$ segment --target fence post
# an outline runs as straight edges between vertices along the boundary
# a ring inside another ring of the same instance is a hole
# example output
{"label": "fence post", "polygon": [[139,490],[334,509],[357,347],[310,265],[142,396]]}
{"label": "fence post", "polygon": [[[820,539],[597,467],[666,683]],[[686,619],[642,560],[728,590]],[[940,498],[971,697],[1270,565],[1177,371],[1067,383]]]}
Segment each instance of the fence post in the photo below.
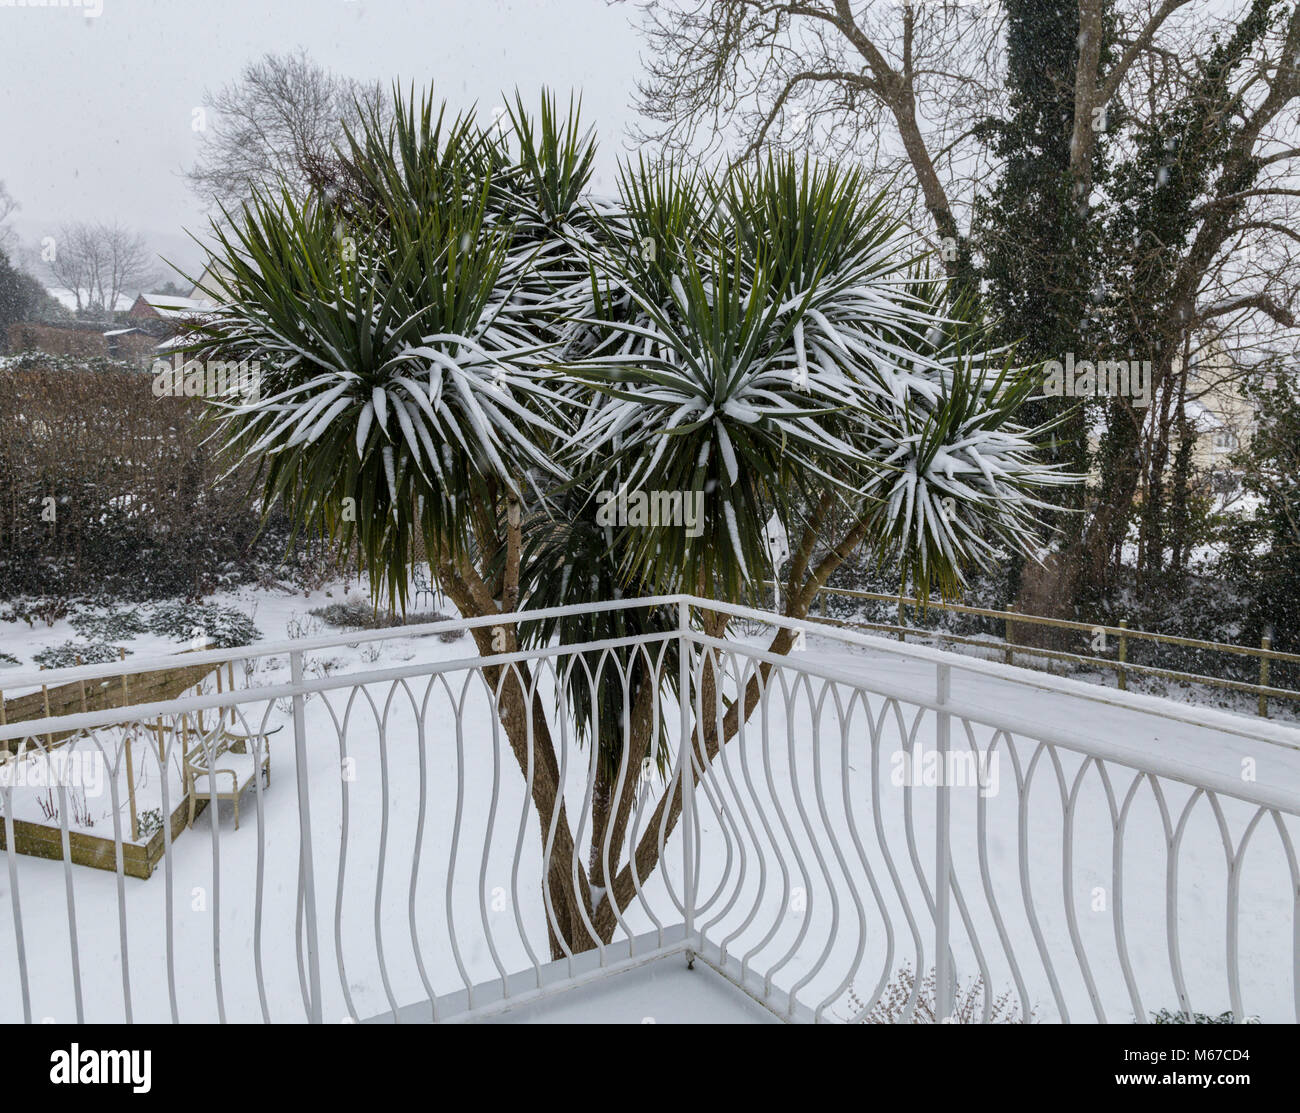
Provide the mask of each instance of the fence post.
{"label": "fence post", "polygon": [[678,766],[682,787],[682,806],[681,813],[683,856],[683,889],[684,925],[688,946],[688,964],[693,964],[693,950],[691,946],[695,928],[694,824],[695,820],[692,723],[691,718],[691,673],[688,637],[690,629],[690,604],[683,599],[679,604],[679,696],[680,732]]}
{"label": "fence post", "polygon": [[935,953],[936,1017],[941,1023],[951,1017],[954,997],[953,973],[950,962],[951,870],[949,757],[951,728],[951,715],[943,709],[950,699],[951,665],[937,664],[936,671],[936,746],[939,773],[936,796],[936,810]]}
{"label": "fence post", "polygon": [[[1259,683],[1262,688],[1269,686],[1270,676],[1270,659],[1266,656],[1260,656]],[[1261,690],[1258,699],[1258,714],[1262,717],[1267,717],[1267,695]],[[1261,649],[1267,652],[1272,649],[1272,638],[1268,633],[1261,637]]]}
{"label": "fence post", "polygon": [[[1118,671],[1118,689],[1127,691],[1127,675],[1126,670],[1123,666],[1127,659],[1127,638],[1126,633],[1121,633],[1119,638],[1118,651],[1118,660],[1120,664]],[[1126,631],[1128,627],[1128,619],[1120,619],[1119,624],[1121,630]]]}
{"label": "fence post", "polygon": [[1005,608],[1006,617],[1004,628],[1004,640],[1005,644],[1004,655],[1004,662],[1007,664],[1013,664],[1013,651],[1011,647],[1013,639],[1011,617],[1014,613],[1014,607],[1008,604]]}
{"label": "fence post", "polygon": [[291,682],[296,690],[292,698],[295,758],[300,827],[300,898],[304,903],[304,922],[306,937],[308,977],[309,983],[308,1020],[312,1023],[323,1023],[323,1010],[321,990],[316,903],[314,885],[314,861],[312,849],[308,781],[305,718],[305,700],[300,688],[304,678],[302,650],[290,652]]}

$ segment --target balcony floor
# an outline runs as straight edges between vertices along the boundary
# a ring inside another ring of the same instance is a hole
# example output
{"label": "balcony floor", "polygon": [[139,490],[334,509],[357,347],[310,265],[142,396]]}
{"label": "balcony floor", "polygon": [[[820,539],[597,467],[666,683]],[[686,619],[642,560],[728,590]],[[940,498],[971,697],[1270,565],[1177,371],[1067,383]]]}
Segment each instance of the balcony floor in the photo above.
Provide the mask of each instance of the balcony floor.
{"label": "balcony floor", "polygon": [[548,1024],[583,1023],[619,1024],[624,1023],[683,1023],[744,1024],[780,1023],[776,1017],[700,960],[689,970],[681,952],[528,1003],[484,1019],[488,1023]]}
{"label": "balcony floor", "polygon": [[[595,951],[543,965],[540,970],[519,972],[510,977],[510,999],[503,998],[501,981],[479,984],[470,995],[461,990],[439,998],[439,1017],[452,1022],[542,1024],[593,1023],[674,1023],[747,1024],[782,1023],[779,1017],[717,971],[728,968],[730,977],[741,976],[734,959],[722,965],[716,946],[699,940],[709,957],[697,956],[693,969],[688,967],[683,927],[679,925],[606,945],[604,967]],[[427,1023],[432,1017],[428,1001],[401,1007],[396,1018],[390,1013],[372,1017],[370,1023]],[[750,971],[747,978],[751,992],[761,993],[762,983]]]}

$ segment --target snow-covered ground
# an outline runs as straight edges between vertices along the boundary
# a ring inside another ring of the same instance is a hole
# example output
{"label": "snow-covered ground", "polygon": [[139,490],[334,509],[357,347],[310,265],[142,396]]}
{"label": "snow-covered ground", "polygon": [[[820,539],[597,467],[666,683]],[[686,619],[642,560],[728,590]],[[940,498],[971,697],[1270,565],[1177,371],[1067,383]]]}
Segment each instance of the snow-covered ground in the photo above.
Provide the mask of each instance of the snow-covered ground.
{"label": "snow-covered ground", "polygon": [[[307,674],[342,686],[306,700],[307,781],[297,785],[288,702],[248,705],[272,729],[272,785],[244,796],[238,832],[227,804],[206,815],[172,847],[170,891],[162,868],[149,881],[124,880],[122,906],[114,874],[75,866],[72,873],[87,1021],[112,1021],[124,1015],[119,917],[127,924],[131,996],[137,1021],[170,1017],[166,954],[170,903],[177,1007],[182,1021],[216,1018],[218,974],[226,1017],[260,1020],[259,968],[272,1020],[303,1018],[296,936],[300,786],[310,801],[325,1019],[365,1018],[425,997],[425,982],[440,994],[548,959],[539,887],[541,844],[519,771],[496,722],[483,683],[468,670],[354,685],[351,674],[472,658],[473,642],[394,632],[380,643],[347,643],[310,655]],[[985,968],[994,993],[1017,988],[1003,932],[1037,1020],[1059,1019],[1058,992],[1072,1020],[1093,1018],[1092,993],[1111,1021],[1133,1019],[1112,910],[1123,899],[1127,949],[1143,1012],[1179,1007],[1166,916],[1168,826],[1177,830],[1192,789],[1166,778],[1137,787],[1117,855],[1111,807],[1122,809],[1134,775],[1122,762],[1177,761],[1193,772],[1300,799],[1300,751],[1241,734],[1110,705],[1060,690],[1042,673],[999,679],[953,668],[953,704],[1107,745],[1106,781],[1092,762],[1074,787],[1085,758],[1062,747],[1039,751],[1027,789],[1017,789],[1038,748],[1022,734],[996,739],[995,783],[952,789],[954,869],[963,900],[954,909],[954,958],[964,984]],[[870,694],[854,703],[849,685],[797,680],[791,669],[715,767],[701,798],[701,922],[709,936],[787,989],[807,978],[799,998],[847,1016],[846,978],[864,999],[905,965],[925,971],[933,964],[932,928],[921,879],[934,876],[934,789],[894,784],[902,749],[934,747],[934,717]],[[1227,979],[1229,869],[1223,835],[1235,851],[1258,810],[1249,804],[1202,794],[1187,815],[1177,867],[1177,948],[1192,1009],[1217,1013],[1231,1007]],[[1241,988],[1245,1012],[1274,1020],[1295,1020],[1292,974],[1296,880],[1271,813],[1258,820],[1239,864]],[[18,884],[35,1019],[75,1017],[64,864],[19,857]],[[864,686],[933,697],[934,665],[885,643],[850,647],[813,634],[792,664],[822,667]],[[252,610],[266,639],[316,632],[301,617],[336,591],[309,598],[246,593],[221,600]],[[681,848],[674,834],[662,869],[645,884],[646,904],[667,924],[680,918],[664,882],[680,892]],[[572,823],[582,815],[588,754],[568,740],[566,785]],[[16,986],[13,916],[0,914],[0,967],[5,985]],[[262,686],[287,680],[288,661],[281,653],[238,682]],[[991,728],[955,721],[953,747],[992,745]],[[0,996],[0,1020],[20,1019],[17,991]],[[640,905],[626,915],[634,933],[656,926]],[[977,956],[963,927],[963,905],[982,948]],[[0,895],[12,900],[9,874],[0,867]],[[1294,845],[1300,823],[1282,816]],[[725,825],[711,805],[725,799]]]}

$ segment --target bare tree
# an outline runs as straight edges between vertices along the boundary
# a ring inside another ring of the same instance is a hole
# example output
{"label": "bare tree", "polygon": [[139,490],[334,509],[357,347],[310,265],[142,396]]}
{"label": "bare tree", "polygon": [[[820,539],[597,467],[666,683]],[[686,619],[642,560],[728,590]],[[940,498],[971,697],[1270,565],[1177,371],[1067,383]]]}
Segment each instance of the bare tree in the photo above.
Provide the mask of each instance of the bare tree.
{"label": "bare tree", "polygon": [[[957,272],[967,212],[977,185],[990,176],[988,148],[979,141],[980,126],[1002,102],[1003,15],[997,0],[700,0],[640,0],[651,52],[648,78],[639,86],[642,113],[660,125],[639,137],[682,148],[732,139],[742,145],[742,158],[766,144],[798,146],[842,155],[851,151],[880,173],[899,174],[898,185],[921,201],[949,272]],[[1155,9],[1116,14],[1126,31],[1122,55],[1105,68],[1100,53],[1102,17],[1117,6],[1109,0],[1079,0],[1080,27],[1071,169],[1078,194],[1086,200],[1095,138],[1093,109],[1108,102],[1171,14],[1191,0],[1162,0]]]}
{"label": "bare tree", "polygon": [[20,206],[10,193],[4,182],[0,180],[0,253],[11,256],[15,253],[18,243],[16,234],[9,222],[14,213]]}
{"label": "bare tree", "polygon": [[113,313],[122,295],[146,283],[156,272],[155,262],[142,236],[115,221],[111,224],[79,222],[63,225],[54,239],[52,257],[46,261],[53,280],[74,294],[77,311],[88,310],[101,313]]}
{"label": "bare tree", "polygon": [[204,130],[200,157],[186,175],[191,188],[207,204],[235,210],[257,190],[277,190],[283,186],[301,198],[317,178],[321,161],[331,161],[335,146],[344,141],[343,125],[353,126],[364,111],[385,112],[388,99],[378,83],[364,83],[329,72],[300,49],[293,54],[268,54],[244,67],[238,80],[204,97],[204,108],[215,117],[210,129]]}

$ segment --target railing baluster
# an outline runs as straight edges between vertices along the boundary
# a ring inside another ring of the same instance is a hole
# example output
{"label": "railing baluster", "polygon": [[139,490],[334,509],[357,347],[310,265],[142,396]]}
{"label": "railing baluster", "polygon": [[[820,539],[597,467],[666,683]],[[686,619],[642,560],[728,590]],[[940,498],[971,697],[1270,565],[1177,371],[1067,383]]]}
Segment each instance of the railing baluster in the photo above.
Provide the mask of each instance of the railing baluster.
{"label": "railing baluster", "polygon": [[[9,894],[13,918],[15,947],[24,1020],[29,1025],[32,1021],[28,968],[19,895],[16,842],[13,815],[13,787],[6,783],[2,794],[4,815],[5,840],[10,888]],[[20,758],[24,751],[24,745],[20,745],[18,751]],[[4,758],[9,760],[9,752],[4,750]],[[1,769],[8,761],[0,761]],[[4,702],[0,700],[0,710]]]}
{"label": "railing baluster", "polygon": [[[936,712],[936,748],[939,775],[936,796],[936,880],[935,884],[936,972],[936,1015],[941,1021],[951,1017],[954,997],[953,972],[951,965],[950,940],[951,900],[951,844],[950,835],[951,809],[950,788],[948,781],[951,717],[948,712],[940,710]],[[950,699],[951,665],[937,664],[936,669],[936,703],[942,707]]]}
{"label": "railing baluster", "polygon": [[315,893],[308,780],[305,699],[302,691],[303,675],[303,654],[300,649],[290,652],[291,681],[296,690],[292,698],[295,760],[299,817],[300,847],[300,862],[299,893],[304,906],[309,994],[309,1022],[322,1024],[323,1018],[316,902]]}
{"label": "railing baluster", "polygon": [[679,604],[679,697],[680,731],[678,764],[682,795],[681,819],[683,839],[683,883],[684,929],[688,941],[692,939],[695,927],[694,831],[693,826],[695,811],[694,797],[693,744],[690,708],[691,670],[688,663],[690,656],[690,611],[688,602],[682,600]]}

